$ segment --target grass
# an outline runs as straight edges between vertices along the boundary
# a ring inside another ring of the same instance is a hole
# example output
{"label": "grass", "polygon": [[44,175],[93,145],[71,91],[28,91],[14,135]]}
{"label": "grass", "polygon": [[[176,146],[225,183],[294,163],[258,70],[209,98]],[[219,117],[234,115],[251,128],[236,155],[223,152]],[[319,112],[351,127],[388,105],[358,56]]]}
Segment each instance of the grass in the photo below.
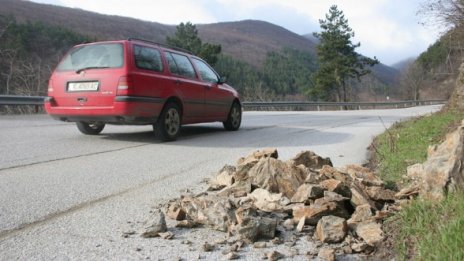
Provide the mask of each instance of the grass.
{"label": "grass", "polygon": [[395,220],[401,228],[397,238],[397,248],[400,259],[435,260],[464,260],[464,192],[449,195],[444,201],[438,203],[434,203],[422,200],[417,200],[396,215]]}
{"label": "grass", "polygon": [[[396,245],[395,253],[399,259],[430,260],[464,260],[464,191],[449,195],[443,202],[434,203],[418,199],[414,201],[397,214],[391,219],[387,221],[387,227],[394,238]],[[429,145],[440,143],[448,132],[456,127],[463,118],[464,113],[449,112],[442,112],[401,123],[395,125],[375,140],[376,160],[381,177],[389,184],[403,184],[407,166],[424,162],[427,156],[427,149]]]}
{"label": "grass", "polygon": [[401,181],[406,172],[407,167],[416,163],[421,163],[425,161],[427,157],[427,150],[429,145],[439,143],[444,137],[449,130],[450,126],[456,125],[462,118],[462,115],[454,112],[440,112],[429,116],[423,117],[404,122],[397,123],[391,128],[377,138],[375,147],[377,163],[380,175],[388,183],[397,183]]}

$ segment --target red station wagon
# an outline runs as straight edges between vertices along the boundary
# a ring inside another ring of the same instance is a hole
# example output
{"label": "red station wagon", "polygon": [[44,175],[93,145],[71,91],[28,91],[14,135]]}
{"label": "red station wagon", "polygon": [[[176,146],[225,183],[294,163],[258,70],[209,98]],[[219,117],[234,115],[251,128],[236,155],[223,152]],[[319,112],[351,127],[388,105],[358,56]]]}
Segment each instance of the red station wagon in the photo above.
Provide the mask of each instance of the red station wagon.
{"label": "red station wagon", "polygon": [[225,83],[223,79],[202,59],[182,51],[159,44],[137,39],[101,42],[78,45],[71,49],[58,65],[50,78],[45,109],[53,118],[64,121],[76,122],[78,128],[83,134],[98,135],[103,129],[105,124],[152,125],[158,138],[164,141],[174,141],[179,134],[181,125],[205,122],[222,122],[226,130],[234,131],[239,129],[241,123],[242,111],[239,95],[235,89]]}

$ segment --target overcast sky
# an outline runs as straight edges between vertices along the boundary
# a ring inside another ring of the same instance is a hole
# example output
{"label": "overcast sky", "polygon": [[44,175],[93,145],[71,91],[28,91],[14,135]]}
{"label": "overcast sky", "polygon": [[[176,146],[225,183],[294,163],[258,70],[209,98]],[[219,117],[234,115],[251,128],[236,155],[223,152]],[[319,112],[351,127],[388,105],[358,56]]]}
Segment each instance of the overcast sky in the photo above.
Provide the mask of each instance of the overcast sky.
{"label": "overcast sky", "polygon": [[270,0],[130,0],[32,0],[38,2],[78,8],[105,14],[118,15],[130,17],[167,24],[176,24],[189,21],[195,24],[251,19],[267,21],[281,26],[298,34],[305,34],[319,31],[319,19],[324,19],[331,5],[337,5],[344,13],[356,35],[353,42],[361,42],[361,47],[356,51],[370,57],[376,56],[382,63],[390,65],[404,59],[416,56],[422,52],[438,38],[438,34],[434,28],[426,28],[419,24],[420,19],[416,14],[422,0]]}

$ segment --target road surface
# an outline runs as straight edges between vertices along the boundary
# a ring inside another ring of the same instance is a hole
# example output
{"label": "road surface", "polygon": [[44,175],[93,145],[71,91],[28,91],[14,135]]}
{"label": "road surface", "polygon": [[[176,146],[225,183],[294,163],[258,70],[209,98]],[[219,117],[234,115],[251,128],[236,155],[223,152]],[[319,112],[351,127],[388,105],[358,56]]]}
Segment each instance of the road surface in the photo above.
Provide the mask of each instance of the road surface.
{"label": "road surface", "polygon": [[[205,179],[212,177],[225,164],[234,165],[237,159],[257,149],[274,146],[278,149],[280,158],[286,160],[304,150],[311,150],[324,157],[330,157],[335,166],[356,163],[360,164],[366,162],[367,148],[373,137],[395,122],[438,110],[441,106],[426,106],[405,109],[352,111],[300,112],[245,112],[240,130],[236,132],[225,132],[220,123],[184,126],[178,142],[162,143],[154,139],[150,126],[107,126],[100,136],[87,136],[80,134],[74,124],[55,121],[45,115],[11,116],[0,116],[0,260],[83,260],[106,259],[112,260],[163,259],[171,260],[181,258],[189,260],[199,258],[222,259],[220,252],[202,253],[197,245],[213,238],[225,237],[220,233],[213,233],[197,230],[190,232],[179,232],[173,241],[157,239],[143,239],[138,234],[127,237],[123,236],[125,232],[138,231],[152,208],[178,197],[187,190],[200,191],[205,187]],[[260,252],[248,254],[247,259],[261,259]],[[181,244],[187,239],[193,241],[192,245]]]}

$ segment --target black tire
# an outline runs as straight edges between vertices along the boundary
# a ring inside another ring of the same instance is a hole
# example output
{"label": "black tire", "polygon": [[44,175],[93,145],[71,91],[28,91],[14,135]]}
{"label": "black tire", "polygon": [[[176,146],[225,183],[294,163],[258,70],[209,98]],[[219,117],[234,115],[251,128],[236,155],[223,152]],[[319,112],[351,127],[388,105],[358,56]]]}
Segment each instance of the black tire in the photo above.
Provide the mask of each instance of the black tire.
{"label": "black tire", "polygon": [[76,122],[77,127],[81,133],[88,135],[97,135],[101,133],[105,126],[105,124],[100,122],[91,122],[93,123],[85,122]]}
{"label": "black tire", "polygon": [[236,102],[235,101],[232,105],[230,110],[228,116],[227,120],[223,123],[224,128],[229,131],[235,131],[239,129],[241,124],[242,114],[242,110],[240,104]]}
{"label": "black tire", "polygon": [[156,123],[153,125],[155,134],[160,141],[172,141],[176,140],[180,132],[181,124],[181,115],[180,110],[178,105],[174,103],[168,103],[163,110],[158,119]]}

